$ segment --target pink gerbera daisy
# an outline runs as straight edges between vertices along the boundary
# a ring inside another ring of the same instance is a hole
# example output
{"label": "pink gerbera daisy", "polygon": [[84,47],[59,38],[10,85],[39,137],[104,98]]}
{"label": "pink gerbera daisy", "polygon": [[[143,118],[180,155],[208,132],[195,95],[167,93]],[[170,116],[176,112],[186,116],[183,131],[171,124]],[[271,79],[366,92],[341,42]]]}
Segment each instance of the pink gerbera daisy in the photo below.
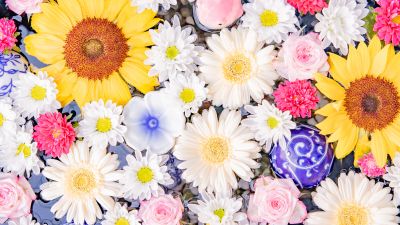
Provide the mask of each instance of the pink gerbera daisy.
{"label": "pink gerbera daisy", "polygon": [[291,115],[296,118],[299,117],[305,118],[311,116],[311,110],[316,109],[317,104],[319,100],[317,96],[317,92],[316,88],[312,86],[310,82],[306,80],[297,80],[293,82],[285,81],[282,85],[281,83],[276,91],[273,94],[275,98],[275,102],[278,108],[282,111],[290,111]]}
{"label": "pink gerbera daisy", "polygon": [[377,3],[381,6],[375,9],[375,11],[377,14],[376,18],[376,22],[374,26],[374,30],[377,34],[380,39],[385,41],[386,44],[392,43],[394,45],[400,44],[400,1],[396,0],[381,0]]}
{"label": "pink gerbera daisy", "polygon": [[14,47],[17,40],[15,36],[15,33],[17,29],[15,24],[13,20],[9,20],[5,18],[1,18],[0,21],[0,53],[2,53],[6,50],[10,50]]}
{"label": "pink gerbera daisy", "polygon": [[40,150],[45,152],[46,155],[50,155],[53,157],[59,157],[62,153],[67,154],[71,146],[75,139],[76,135],[75,131],[71,123],[67,122],[67,118],[58,112],[54,113],[48,113],[40,115],[38,119],[38,124],[34,128],[33,138],[37,143]]}
{"label": "pink gerbera daisy", "polygon": [[369,177],[373,178],[381,176],[385,174],[386,172],[386,171],[385,167],[382,168],[378,167],[372,153],[368,153],[363,156],[358,160],[358,164],[363,174],[364,174]]}
{"label": "pink gerbera daisy", "polygon": [[288,0],[288,3],[298,10],[300,12],[303,14],[309,13],[312,15],[313,15],[317,12],[323,11],[321,10],[326,7],[327,7],[327,3],[326,0]]}

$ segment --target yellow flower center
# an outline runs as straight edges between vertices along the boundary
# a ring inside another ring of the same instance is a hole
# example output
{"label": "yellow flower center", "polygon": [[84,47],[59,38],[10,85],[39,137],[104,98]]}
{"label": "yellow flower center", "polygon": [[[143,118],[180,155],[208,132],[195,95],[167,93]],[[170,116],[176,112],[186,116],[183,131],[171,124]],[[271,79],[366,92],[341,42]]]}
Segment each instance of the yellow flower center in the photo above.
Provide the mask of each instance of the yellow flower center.
{"label": "yellow flower center", "polygon": [[57,138],[61,135],[62,131],[62,130],[58,128],[54,128],[56,129],[53,129],[52,134],[53,138]]}
{"label": "yellow flower center", "polygon": [[358,205],[356,205],[350,204],[346,205],[340,209],[337,216],[338,216],[339,225],[365,225],[369,224],[368,212],[365,208],[357,206]]}
{"label": "yellow flower center", "polygon": [[110,118],[99,118],[97,122],[96,127],[97,131],[104,133],[110,131],[112,127],[112,123]]}
{"label": "yellow flower center", "polygon": [[223,66],[224,78],[233,83],[243,83],[247,81],[250,77],[251,71],[251,63],[250,59],[242,54],[236,54],[229,57],[224,61]]}
{"label": "yellow flower center", "polygon": [[31,148],[25,144],[23,143],[19,145],[16,152],[16,155],[18,155],[22,153],[23,153],[24,157],[25,158],[29,157],[31,154]]}
{"label": "yellow flower center", "polygon": [[392,17],[392,22],[398,24],[400,24],[400,15],[395,16],[393,19]]}
{"label": "yellow flower center", "polygon": [[103,43],[99,40],[95,38],[94,39],[90,39],[84,42],[82,47],[85,55],[90,58],[95,59],[101,56],[104,52],[104,48]]}
{"label": "yellow flower center", "polygon": [[272,129],[276,128],[279,124],[279,121],[274,117],[269,117],[266,122],[269,128]]}
{"label": "yellow flower center", "polygon": [[31,97],[36,100],[39,101],[43,100],[46,96],[46,91],[47,93],[46,89],[38,85],[35,85],[31,90]]}
{"label": "yellow flower center", "polygon": [[218,216],[219,218],[219,222],[221,223],[223,218],[225,214],[225,210],[223,208],[219,208],[221,209],[214,210],[214,215]]}
{"label": "yellow flower center", "polygon": [[189,88],[185,88],[181,91],[180,95],[180,99],[185,103],[189,103],[193,102],[193,101],[195,98],[195,93],[193,89]]}
{"label": "yellow flower center", "polygon": [[3,115],[3,114],[0,113],[0,127],[2,127],[5,121],[5,119]]}
{"label": "yellow flower center", "polygon": [[71,178],[70,187],[71,187],[73,191],[83,193],[90,193],[96,186],[96,180],[94,174],[90,170],[84,169],[79,169],[72,174]]}
{"label": "yellow flower center", "polygon": [[228,157],[229,153],[229,147],[228,143],[226,139],[221,137],[209,137],[203,145],[202,152],[203,158],[208,162],[218,164],[216,163],[221,163],[225,161]]}
{"label": "yellow flower center", "polygon": [[115,223],[115,225],[130,225],[128,220],[126,218],[122,217],[118,219]]}
{"label": "yellow flower center", "polygon": [[260,16],[260,20],[262,25],[265,27],[270,27],[274,26],[278,24],[279,20],[278,16],[276,12],[271,10],[265,10]]}
{"label": "yellow flower center", "polygon": [[179,49],[175,46],[171,46],[167,48],[165,54],[166,52],[166,57],[171,60],[175,59],[179,54],[180,53]]}
{"label": "yellow flower center", "polygon": [[137,175],[138,180],[142,183],[144,184],[149,182],[153,180],[153,176],[154,176],[152,169],[148,167],[142,167],[142,168],[138,170]]}

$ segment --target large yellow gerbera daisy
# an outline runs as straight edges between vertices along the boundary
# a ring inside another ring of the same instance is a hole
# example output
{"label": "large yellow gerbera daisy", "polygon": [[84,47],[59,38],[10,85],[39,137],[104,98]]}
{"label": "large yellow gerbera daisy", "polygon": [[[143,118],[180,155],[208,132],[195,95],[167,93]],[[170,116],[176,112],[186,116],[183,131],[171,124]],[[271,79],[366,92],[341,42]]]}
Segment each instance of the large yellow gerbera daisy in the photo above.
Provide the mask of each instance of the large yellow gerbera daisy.
{"label": "large yellow gerbera daisy", "polygon": [[59,90],[58,99],[65,105],[74,99],[81,106],[90,101],[101,99],[110,99],[119,104],[125,104],[131,97],[127,82],[143,93],[153,90],[158,85],[157,78],[148,76],[149,66],[144,65],[146,47],[153,44],[148,30],[159,22],[159,18],[154,18],[156,13],[150,10],[146,10],[139,14],[136,7],[132,7],[129,0],[59,0],[41,4],[42,12],[32,16],[32,26],[37,33],[30,35],[25,39],[26,49],[28,53],[36,57],[43,62],[50,65],[42,69],[55,78]]}
{"label": "large yellow gerbera daisy", "polygon": [[331,79],[320,74],[316,75],[317,87],[322,93],[334,101],[320,109],[316,113],[328,117],[317,126],[325,136],[330,133],[329,142],[337,142],[335,153],[337,158],[344,158],[356,148],[356,150],[365,151],[366,142],[369,142],[370,149],[374,156],[378,165],[383,167],[387,160],[387,153],[393,158],[400,144],[400,53],[396,54],[392,45],[387,45],[381,48],[381,44],[378,38],[374,37],[371,41],[368,47],[365,43],[360,43],[357,49],[351,46],[347,60],[335,54],[330,54],[329,58],[330,68]]}

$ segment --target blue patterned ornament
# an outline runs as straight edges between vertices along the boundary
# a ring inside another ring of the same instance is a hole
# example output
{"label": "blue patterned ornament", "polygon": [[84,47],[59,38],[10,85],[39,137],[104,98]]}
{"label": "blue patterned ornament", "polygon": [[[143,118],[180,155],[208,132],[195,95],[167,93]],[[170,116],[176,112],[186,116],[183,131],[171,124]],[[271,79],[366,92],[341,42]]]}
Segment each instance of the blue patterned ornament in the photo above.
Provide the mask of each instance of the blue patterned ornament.
{"label": "blue patterned ornament", "polygon": [[334,155],[332,145],[326,142],[326,136],[320,135],[318,130],[312,127],[303,125],[299,125],[291,131],[291,138],[287,143],[287,149],[282,149],[279,145],[275,145],[270,152],[270,157],[272,168],[278,177],[283,178],[291,178],[301,188],[311,188],[316,186],[327,177],[331,170],[334,158]]}
{"label": "blue patterned ornament", "polygon": [[18,79],[18,76],[23,74],[24,75],[28,73],[28,62],[25,57],[14,51],[12,51],[7,54],[0,54],[0,98],[7,97],[12,91],[15,86],[14,85],[15,79]]}

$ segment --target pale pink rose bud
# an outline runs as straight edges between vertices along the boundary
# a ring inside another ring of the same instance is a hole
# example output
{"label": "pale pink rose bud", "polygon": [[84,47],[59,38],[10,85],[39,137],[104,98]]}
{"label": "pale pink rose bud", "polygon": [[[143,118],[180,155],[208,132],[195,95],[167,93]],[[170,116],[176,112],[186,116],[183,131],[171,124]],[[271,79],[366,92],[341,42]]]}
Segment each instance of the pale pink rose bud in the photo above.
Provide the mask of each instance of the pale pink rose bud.
{"label": "pale pink rose bud", "polygon": [[40,3],[42,3],[43,0],[6,0],[6,4],[10,10],[14,11],[15,13],[20,15],[24,13],[24,12],[28,14],[37,13],[41,12]]}
{"label": "pale pink rose bud", "polygon": [[164,196],[154,197],[147,201],[142,201],[140,206],[138,215],[143,221],[143,225],[179,225],[182,215],[184,209],[181,200],[178,198],[174,198],[170,195],[162,195]]}
{"label": "pale pink rose bud", "polygon": [[243,8],[241,0],[196,0],[196,12],[200,23],[206,27],[210,29],[221,29],[229,26],[234,23],[237,19],[241,17],[243,13]]}

